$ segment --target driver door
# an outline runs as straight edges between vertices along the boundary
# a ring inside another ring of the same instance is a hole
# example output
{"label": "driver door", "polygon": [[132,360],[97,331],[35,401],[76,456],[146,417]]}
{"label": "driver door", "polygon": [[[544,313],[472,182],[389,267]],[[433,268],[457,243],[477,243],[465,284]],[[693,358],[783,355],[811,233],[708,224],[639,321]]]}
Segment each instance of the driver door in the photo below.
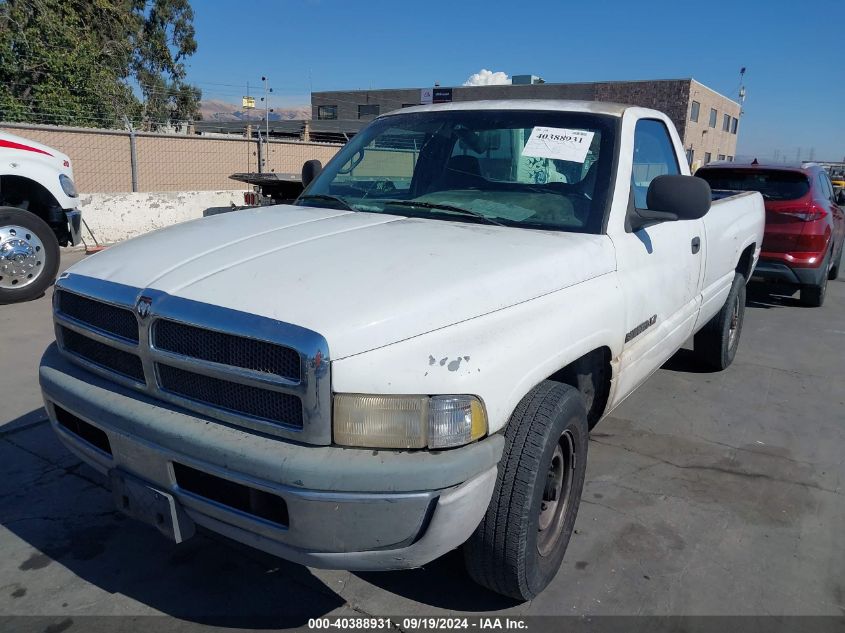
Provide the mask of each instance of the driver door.
{"label": "driver door", "polygon": [[[620,362],[620,377],[613,404],[618,403],[666,361],[692,334],[699,308],[703,250],[703,219],[659,222],[615,239],[619,276],[625,304],[625,337]],[[672,139],[664,123],[658,120],[642,119],[636,124],[630,202],[643,210],[647,208],[646,193],[652,180],[660,175],[681,173]]]}

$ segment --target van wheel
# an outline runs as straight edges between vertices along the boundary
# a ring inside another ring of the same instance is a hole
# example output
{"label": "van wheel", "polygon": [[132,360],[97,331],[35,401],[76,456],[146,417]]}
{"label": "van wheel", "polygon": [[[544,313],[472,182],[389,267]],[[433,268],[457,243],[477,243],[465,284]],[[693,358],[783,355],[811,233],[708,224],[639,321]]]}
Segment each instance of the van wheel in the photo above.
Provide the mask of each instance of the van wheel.
{"label": "van wheel", "polygon": [[736,273],[728,296],[725,303],[721,309],[694,337],[694,351],[705,364],[717,370],[725,370],[733,361],[738,347],[744,320],[746,295],[746,281],[743,275]]}
{"label": "van wheel", "polygon": [[583,398],[576,388],[556,382],[544,381],[523,398],[509,420],[505,433],[506,442],[493,495],[484,519],[464,546],[465,561],[469,575],[478,583],[495,592],[523,601],[535,597],[552,581],[560,566],[574,527],[585,477],[589,433]]}
{"label": "van wheel", "polygon": [[35,215],[25,210],[9,207],[0,207],[0,304],[30,300],[41,296],[49,285],[54,281],[58,270],[60,254],[58,242],[54,233],[44,221]]}

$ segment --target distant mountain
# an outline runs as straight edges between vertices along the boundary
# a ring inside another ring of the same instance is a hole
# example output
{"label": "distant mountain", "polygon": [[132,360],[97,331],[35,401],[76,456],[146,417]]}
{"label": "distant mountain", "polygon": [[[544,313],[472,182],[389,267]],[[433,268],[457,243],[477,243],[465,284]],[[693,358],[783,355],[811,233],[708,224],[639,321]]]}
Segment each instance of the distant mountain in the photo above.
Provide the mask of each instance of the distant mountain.
{"label": "distant mountain", "polygon": [[[258,121],[264,119],[264,110],[257,108],[250,110],[245,110],[239,105],[220,100],[211,99],[200,101],[200,112],[204,121],[246,121],[251,120]],[[304,105],[285,108],[273,107],[274,112],[269,114],[269,120],[273,121],[288,120],[304,120],[311,119],[311,106]]]}

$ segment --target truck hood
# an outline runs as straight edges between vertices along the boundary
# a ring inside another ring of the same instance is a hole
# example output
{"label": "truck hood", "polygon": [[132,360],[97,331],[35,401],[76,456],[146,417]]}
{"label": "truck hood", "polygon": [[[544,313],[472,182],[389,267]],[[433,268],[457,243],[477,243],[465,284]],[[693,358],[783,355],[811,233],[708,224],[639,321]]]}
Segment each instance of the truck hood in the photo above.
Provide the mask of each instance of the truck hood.
{"label": "truck hood", "polygon": [[332,358],[336,359],[367,351],[520,303],[615,270],[615,257],[610,239],[604,236],[521,229],[378,214],[282,205],[219,215],[159,230],[110,248],[75,265],[69,272],[141,288],[151,288],[184,298],[260,315],[312,329],[326,337]]}

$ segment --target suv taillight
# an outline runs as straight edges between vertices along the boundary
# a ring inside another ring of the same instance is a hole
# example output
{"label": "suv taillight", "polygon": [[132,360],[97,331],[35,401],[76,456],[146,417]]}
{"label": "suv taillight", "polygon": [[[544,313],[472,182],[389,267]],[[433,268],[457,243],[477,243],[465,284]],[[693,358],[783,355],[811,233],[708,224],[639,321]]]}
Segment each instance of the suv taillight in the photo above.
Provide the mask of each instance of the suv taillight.
{"label": "suv taillight", "polygon": [[819,220],[825,217],[827,213],[826,210],[814,205],[807,207],[785,208],[774,209],[770,212],[780,215],[787,215],[807,222],[812,221]]}

